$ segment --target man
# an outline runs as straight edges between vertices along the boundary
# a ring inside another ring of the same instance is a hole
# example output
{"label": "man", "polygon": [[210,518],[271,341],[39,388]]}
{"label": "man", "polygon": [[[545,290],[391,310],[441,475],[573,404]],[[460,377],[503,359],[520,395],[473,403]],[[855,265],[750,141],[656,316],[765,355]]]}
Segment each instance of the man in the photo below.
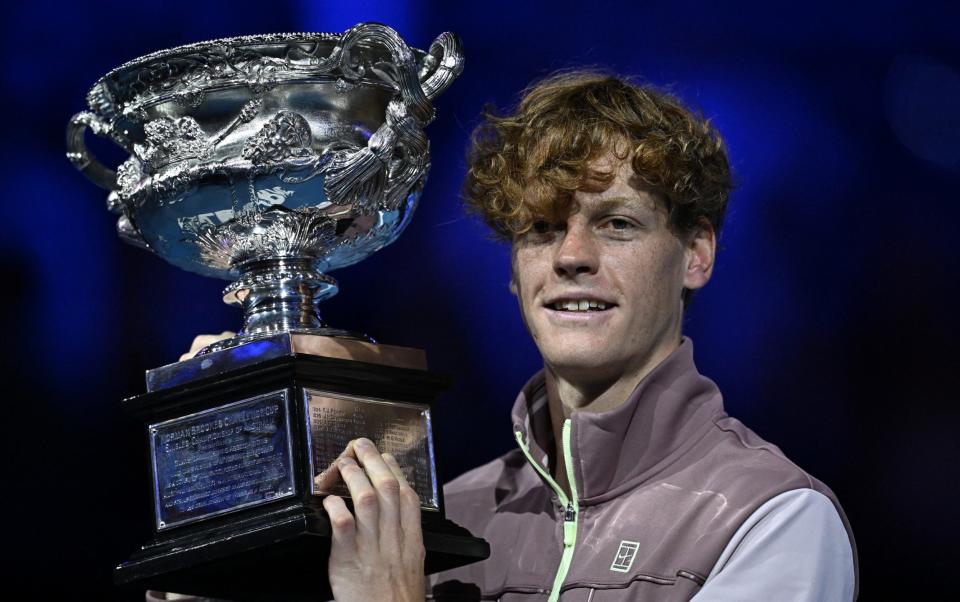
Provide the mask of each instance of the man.
{"label": "man", "polygon": [[323,501],[335,530],[329,570],[336,600],[484,599],[509,601],[714,600],[850,600],[856,597],[856,556],[852,533],[833,493],[736,420],[725,415],[718,387],[695,370],[691,341],[681,335],[682,315],[691,295],[709,281],[731,182],[726,152],[717,131],[666,93],[602,74],[577,72],[553,76],[528,89],[514,115],[490,116],[475,134],[465,189],[466,202],[512,247],[512,290],[545,366],[520,392],[512,414],[518,449],[451,482],[445,489],[447,515],[491,543],[490,559],[432,577],[424,592],[418,502],[392,458],[380,455],[369,441],[357,440],[339,466],[356,505],[356,516],[334,495]]}

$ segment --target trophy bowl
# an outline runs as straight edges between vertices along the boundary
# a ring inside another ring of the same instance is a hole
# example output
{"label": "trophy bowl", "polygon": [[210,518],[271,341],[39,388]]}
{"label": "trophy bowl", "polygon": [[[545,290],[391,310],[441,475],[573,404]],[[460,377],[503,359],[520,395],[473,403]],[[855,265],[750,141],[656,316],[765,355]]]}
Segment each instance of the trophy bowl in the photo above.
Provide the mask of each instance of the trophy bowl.
{"label": "trophy bowl", "polygon": [[[317,305],[337,292],[337,283],[327,272],[356,262],[394,241],[410,221],[430,166],[429,145],[422,128],[434,118],[433,100],[463,71],[460,39],[450,32],[439,35],[426,52],[410,48],[391,27],[365,22],[341,34],[299,33],[234,37],[187,45],[150,54],[124,64],[101,78],[86,95],[90,110],[73,116],[67,130],[68,159],[97,185],[109,190],[107,208],[119,215],[118,232],[125,241],[151,251],[183,270],[233,281],[224,291],[224,302],[243,307],[244,324],[238,336],[208,347],[205,352],[228,348],[280,332],[365,337],[326,326]],[[114,171],[94,159],[83,143],[86,129],[119,145],[131,155]]]}

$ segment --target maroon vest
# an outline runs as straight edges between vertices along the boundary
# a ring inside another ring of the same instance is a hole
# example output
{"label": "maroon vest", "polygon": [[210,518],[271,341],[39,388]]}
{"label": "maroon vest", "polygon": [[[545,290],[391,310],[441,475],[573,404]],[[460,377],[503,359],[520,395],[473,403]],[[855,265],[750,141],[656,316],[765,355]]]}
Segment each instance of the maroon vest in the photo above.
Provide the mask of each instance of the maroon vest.
{"label": "maroon vest", "polygon": [[[788,460],[783,453],[725,413],[717,385],[696,371],[691,340],[685,338],[679,348],[645,378],[622,406],[604,413],[576,412],[572,413],[571,452],[580,508],[573,559],[561,589],[561,602],[603,602],[617,600],[688,600],[697,593],[735,531],[761,505],[780,493],[800,488],[814,489],[832,500],[847,529],[856,562],[856,550],[847,518],[831,490]],[[564,512],[555,495],[518,449],[453,481],[445,487],[446,515],[491,543],[490,559],[431,577],[434,597],[439,600],[547,600],[562,557]],[[546,467],[546,449],[553,445],[542,372],[531,379],[520,394],[513,410],[514,431],[521,433],[535,459]],[[617,565],[617,557],[631,559]]]}

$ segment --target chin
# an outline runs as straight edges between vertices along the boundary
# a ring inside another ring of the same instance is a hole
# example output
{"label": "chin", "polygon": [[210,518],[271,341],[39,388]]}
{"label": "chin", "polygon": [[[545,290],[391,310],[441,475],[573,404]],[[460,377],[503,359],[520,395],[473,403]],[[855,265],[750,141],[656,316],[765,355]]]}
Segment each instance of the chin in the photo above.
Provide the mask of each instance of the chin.
{"label": "chin", "polygon": [[570,373],[585,371],[595,371],[599,369],[605,369],[609,367],[612,359],[601,353],[595,351],[596,347],[582,347],[578,345],[548,350],[540,349],[545,363],[555,371]]}

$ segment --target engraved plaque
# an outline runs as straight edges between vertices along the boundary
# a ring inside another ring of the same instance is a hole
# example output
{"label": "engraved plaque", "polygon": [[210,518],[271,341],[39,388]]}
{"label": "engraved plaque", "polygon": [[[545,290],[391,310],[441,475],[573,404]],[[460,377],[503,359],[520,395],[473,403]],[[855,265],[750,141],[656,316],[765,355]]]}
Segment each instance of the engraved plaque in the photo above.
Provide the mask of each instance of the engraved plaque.
{"label": "engraved plaque", "polygon": [[157,529],[163,529],[267,502],[294,494],[292,454],[286,390],[280,390],[175,419],[150,425],[149,429],[154,476],[154,486]]}
{"label": "engraved plaque", "polygon": [[361,437],[371,439],[380,451],[394,455],[404,472],[407,480],[420,497],[422,508],[429,510],[439,510],[430,413],[429,406],[350,396],[304,388],[308,432],[310,439],[310,459],[313,478],[312,493],[316,495],[334,494],[349,497],[349,492],[339,476],[329,479],[327,471],[351,440]]}

